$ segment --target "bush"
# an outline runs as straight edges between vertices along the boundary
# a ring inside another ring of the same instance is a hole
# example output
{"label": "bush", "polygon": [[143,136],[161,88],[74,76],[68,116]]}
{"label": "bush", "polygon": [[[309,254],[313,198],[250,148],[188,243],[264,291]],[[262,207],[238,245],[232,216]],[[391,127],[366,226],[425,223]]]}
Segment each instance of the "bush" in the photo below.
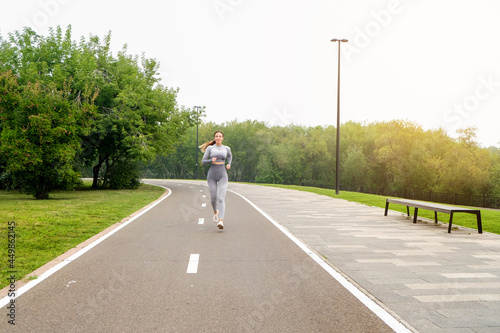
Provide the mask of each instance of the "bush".
{"label": "bush", "polygon": [[109,181],[109,187],[112,189],[137,189],[140,184],[140,171],[139,164],[122,158],[119,162],[118,160],[113,171],[113,174]]}

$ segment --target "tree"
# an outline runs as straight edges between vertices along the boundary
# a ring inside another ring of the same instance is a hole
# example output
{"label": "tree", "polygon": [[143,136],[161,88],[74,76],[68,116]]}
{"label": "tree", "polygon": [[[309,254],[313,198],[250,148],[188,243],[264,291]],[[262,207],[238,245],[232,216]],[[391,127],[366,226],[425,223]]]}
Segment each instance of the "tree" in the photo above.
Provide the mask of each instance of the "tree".
{"label": "tree", "polygon": [[[81,156],[84,165],[93,165],[93,188],[98,187],[98,183],[113,188],[132,187],[138,185],[140,162],[152,160],[157,156],[171,152],[174,145],[188,128],[194,125],[195,112],[178,107],[176,101],[178,90],[167,88],[159,84],[158,72],[159,64],[153,59],[128,55],[126,45],[118,54],[116,59],[112,57],[109,50],[110,34],[101,42],[95,35],[87,42],[82,40],[80,47],[82,57],[87,58],[91,64],[87,70],[87,74],[93,73],[96,78],[95,83],[100,92],[99,98],[95,101],[98,111],[98,115],[89,135],[83,138],[85,149]],[[123,169],[118,180],[115,170]]]}
{"label": "tree", "polygon": [[311,128],[307,128],[305,135],[304,165],[305,169],[305,173],[303,182],[306,184],[324,187],[334,187],[335,164],[334,162],[335,146],[329,144],[334,138],[336,132],[333,127],[325,127],[318,126]]}
{"label": "tree", "polygon": [[458,131],[459,137],[453,148],[448,151],[445,160],[443,167],[440,171],[440,178],[439,183],[443,191],[468,194],[485,194],[492,190],[493,186],[492,182],[493,172],[491,160],[491,156],[488,150],[480,148],[477,143],[476,134],[477,129],[473,127],[469,127]]}
{"label": "tree", "polygon": [[430,186],[429,179],[427,175],[430,171],[426,164],[427,159],[425,147],[419,143],[424,133],[421,126],[407,121],[396,120],[386,123],[381,123],[379,128],[380,134],[377,140],[377,152],[376,150],[377,161],[383,164],[391,174],[393,185],[397,190],[402,189],[412,191],[416,191],[429,190]]}
{"label": "tree", "polygon": [[29,83],[24,86],[19,86],[16,76],[9,71],[0,74],[0,115],[2,124],[0,153],[6,161],[6,168],[24,192],[34,195],[36,199],[48,199],[50,191],[56,188],[71,189],[78,181],[78,175],[73,168],[73,162],[75,155],[80,149],[80,136],[88,129],[86,125],[94,112],[93,99],[88,96],[82,99],[71,100],[68,96],[73,94],[67,87],[60,92],[53,83],[45,87],[40,83]]}
{"label": "tree", "polygon": [[233,161],[229,172],[230,180],[239,181],[254,181],[257,173],[257,166],[259,161],[259,157],[262,153],[261,149],[263,148],[262,139],[263,139],[262,132],[266,127],[264,123],[256,121],[247,121],[239,123],[234,121],[224,124],[223,132],[225,137],[223,144],[227,145],[231,148],[233,156]]}
{"label": "tree", "polygon": [[367,184],[368,168],[368,163],[365,156],[360,148],[356,146],[352,146],[348,148],[347,156],[342,160],[341,164],[341,168],[342,172],[341,175],[342,183],[346,188],[348,190],[357,191]]}
{"label": "tree", "polygon": [[[143,177],[148,178],[162,178],[185,179],[194,179],[196,172],[196,149],[198,149],[196,145],[196,128],[189,128],[183,136],[179,138],[171,153],[158,155],[154,160],[144,164],[142,168]],[[203,169],[200,161],[199,169],[200,173],[199,177],[203,178]],[[202,152],[198,154],[201,161]]]}
{"label": "tree", "polygon": [[492,164],[492,175],[491,173],[492,179],[491,178],[492,187],[492,194],[498,196],[500,196],[500,148],[492,147],[491,147],[487,150],[489,150],[491,156]]}
{"label": "tree", "polygon": [[275,131],[274,136],[276,150],[274,148],[274,161],[273,166],[281,172],[284,184],[294,184],[299,185],[303,184],[306,170],[306,159],[305,155],[306,135],[306,131],[305,127],[291,125],[284,127],[276,127],[272,129]]}

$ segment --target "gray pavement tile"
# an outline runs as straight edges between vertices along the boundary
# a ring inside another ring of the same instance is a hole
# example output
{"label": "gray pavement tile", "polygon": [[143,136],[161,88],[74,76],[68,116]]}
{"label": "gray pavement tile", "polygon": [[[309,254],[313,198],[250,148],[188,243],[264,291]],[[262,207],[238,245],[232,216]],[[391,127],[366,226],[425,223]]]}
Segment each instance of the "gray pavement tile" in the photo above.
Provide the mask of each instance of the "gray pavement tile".
{"label": "gray pavement tile", "polygon": [[[373,293],[378,295],[377,299],[379,299],[390,308],[397,313],[398,313],[402,310],[399,308],[395,308],[394,309],[393,304],[402,304],[400,303],[410,304],[415,303],[413,304],[418,304],[423,307],[424,305],[418,300],[414,298],[410,297],[402,296],[394,292],[393,293],[391,288],[390,290],[386,290],[386,291],[379,294],[377,293]],[[370,287],[365,289],[369,291],[370,292],[371,291]],[[383,291],[385,290],[380,290]]]}
{"label": "gray pavement tile", "polygon": [[[410,324],[421,332],[440,332],[441,328],[434,324],[431,320],[423,318],[424,319],[420,318],[420,319],[413,320]],[[472,331],[469,331],[465,333],[472,333]]]}
{"label": "gray pavement tile", "polygon": [[474,308],[473,304],[467,304],[461,309],[454,308],[440,309],[436,311],[447,318],[461,318],[466,317],[472,314],[475,314],[476,318],[481,319],[487,317],[494,318],[500,315],[496,311],[492,309],[488,309],[483,306],[478,307]]}
{"label": "gray pavement tile", "polygon": [[428,282],[419,278],[411,279],[400,279],[392,278],[390,279],[371,279],[367,282],[369,282],[374,285],[387,285],[385,284],[394,285],[401,285],[401,288],[407,288],[405,284],[421,284],[426,283]]}
{"label": "gray pavement tile", "polygon": [[433,332],[446,333],[466,333],[475,332],[470,328],[465,328],[461,327],[459,328],[453,327],[455,328],[441,328],[438,330]]}
{"label": "gray pavement tile", "polygon": [[498,327],[496,324],[495,326],[489,327],[471,327],[471,330],[476,333],[498,333],[499,331]]}
{"label": "gray pavement tile", "polygon": [[443,317],[438,317],[434,318],[433,322],[438,326],[442,328],[460,328],[483,327],[490,327],[498,325],[498,319],[496,320],[490,317],[479,317],[475,315],[469,315],[465,317],[453,317],[451,321],[449,318]]}

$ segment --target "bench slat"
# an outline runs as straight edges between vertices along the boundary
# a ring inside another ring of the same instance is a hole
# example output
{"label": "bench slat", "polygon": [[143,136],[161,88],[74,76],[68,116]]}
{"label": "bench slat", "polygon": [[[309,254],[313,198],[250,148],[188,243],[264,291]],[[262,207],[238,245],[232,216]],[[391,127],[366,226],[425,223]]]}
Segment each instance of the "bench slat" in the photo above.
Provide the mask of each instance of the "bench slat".
{"label": "bench slat", "polygon": [[474,209],[458,207],[448,205],[432,203],[420,201],[413,200],[399,199],[387,199],[388,202],[393,203],[399,204],[426,209],[427,206],[430,210],[437,211],[449,214],[451,211],[458,212],[476,212],[480,210]]}

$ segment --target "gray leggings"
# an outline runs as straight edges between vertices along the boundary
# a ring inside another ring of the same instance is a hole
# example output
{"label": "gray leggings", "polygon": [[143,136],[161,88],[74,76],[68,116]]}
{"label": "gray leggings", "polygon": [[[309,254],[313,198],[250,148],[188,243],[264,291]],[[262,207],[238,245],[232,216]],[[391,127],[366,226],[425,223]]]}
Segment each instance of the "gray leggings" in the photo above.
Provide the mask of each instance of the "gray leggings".
{"label": "gray leggings", "polygon": [[211,204],[214,211],[219,210],[219,219],[223,219],[225,212],[225,199],[228,183],[228,176],[224,164],[212,164],[208,172],[207,179],[209,189],[211,198]]}

